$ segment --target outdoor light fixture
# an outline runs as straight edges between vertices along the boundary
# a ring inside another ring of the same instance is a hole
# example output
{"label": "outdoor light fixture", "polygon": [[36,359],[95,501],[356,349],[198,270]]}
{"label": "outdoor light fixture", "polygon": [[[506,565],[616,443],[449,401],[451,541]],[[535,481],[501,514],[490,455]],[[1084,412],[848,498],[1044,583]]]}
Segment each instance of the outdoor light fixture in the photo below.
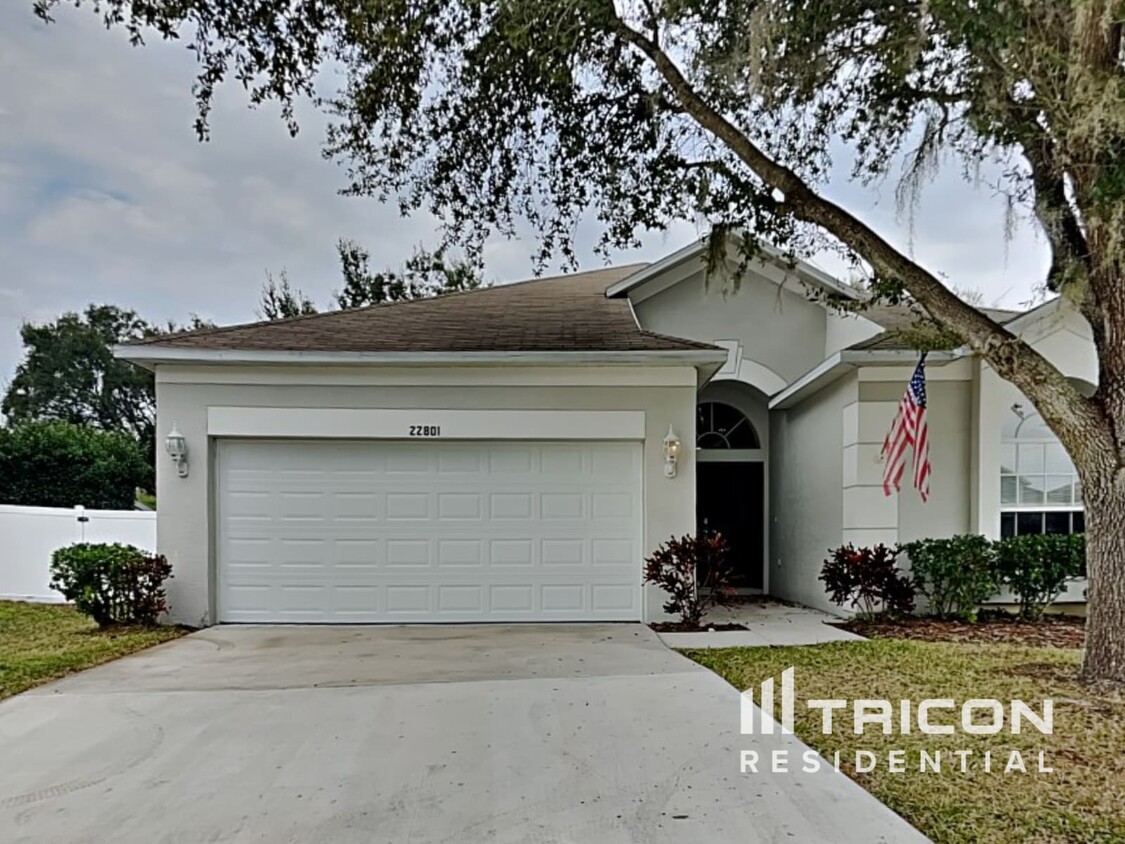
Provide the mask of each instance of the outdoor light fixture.
{"label": "outdoor light fixture", "polygon": [[664,468],[664,473],[666,478],[674,478],[676,475],[678,458],[681,446],[681,442],[670,425],[666,436],[663,441],[663,446],[665,459]]}
{"label": "outdoor light fixture", "polygon": [[188,476],[187,454],[188,450],[185,437],[177,430],[174,424],[172,429],[166,437],[165,442],[166,451],[176,465],[179,478]]}

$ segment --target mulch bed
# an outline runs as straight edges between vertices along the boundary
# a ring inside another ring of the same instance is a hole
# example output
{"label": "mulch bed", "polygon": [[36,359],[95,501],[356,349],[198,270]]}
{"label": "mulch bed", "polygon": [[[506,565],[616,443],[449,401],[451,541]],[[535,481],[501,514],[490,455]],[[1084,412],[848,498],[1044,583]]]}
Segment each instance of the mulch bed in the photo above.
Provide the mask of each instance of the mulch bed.
{"label": "mulch bed", "polygon": [[691,632],[695,633],[732,631],[749,629],[743,625],[735,623],[715,624],[705,624],[701,626],[686,625],[681,622],[658,622],[649,624],[650,628],[656,632],[669,633]]}
{"label": "mulch bed", "polygon": [[895,620],[866,620],[854,619],[834,625],[867,638],[893,638],[940,642],[1013,644],[1069,649],[1082,648],[1084,641],[1085,619],[1065,616],[1046,616],[1034,623],[1024,622],[1006,615],[982,616],[976,623],[919,618]]}

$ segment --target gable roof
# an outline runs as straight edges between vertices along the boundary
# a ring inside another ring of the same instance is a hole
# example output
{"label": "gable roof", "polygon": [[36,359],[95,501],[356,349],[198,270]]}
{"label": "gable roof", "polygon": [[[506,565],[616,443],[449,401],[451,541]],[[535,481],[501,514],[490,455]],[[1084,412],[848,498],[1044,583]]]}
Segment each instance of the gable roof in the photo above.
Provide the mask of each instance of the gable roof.
{"label": "gable roof", "polygon": [[[858,312],[858,316],[864,317],[884,329],[878,334],[848,346],[849,350],[885,350],[904,351],[913,349],[907,333],[922,317],[915,311],[904,305],[874,305]],[[1013,310],[990,308],[977,308],[984,314],[999,324],[1003,325],[1020,316],[1024,312]]]}
{"label": "gable roof", "polygon": [[[788,272],[792,272],[803,282],[826,292],[849,299],[858,299],[863,296],[856,288],[835,278],[807,261],[799,260],[795,262],[779,249],[764,241],[758,240],[758,260],[771,263]],[[606,296],[613,298],[623,296],[640,286],[656,278],[671,269],[689,261],[702,259],[707,248],[707,237],[705,236],[658,261],[641,267],[634,272],[613,284],[606,291]]]}
{"label": "gable roof", "polygon": [[642,268],[643,263],[520,282],[438,297],[160,336],[119,347],[127,359],[147,348],[293,352],[468,353],[475,352],[607,352],[722,351],[711,345],[643,331],[637,324],[628,301],[607,299],[604,294],[606,286]]}
{"label": "gable roof", "polygon": [[[883,327],[885,331],[836,352],[771,397],[769,403],[769,409],[785,409],[795,406],[852,370],[872,366],[912,366],[918,361],[918,352],[906,333],[919,319],[918,313],[905,305],[876,305],[863,310],[858,314]],[[972,354],[965,346],[952,349],[930,351],[926,354],[928,362],[939,366],[959,360]],[[978,309],[999,324],[1013,325],[1029,312],[989,308]]]}

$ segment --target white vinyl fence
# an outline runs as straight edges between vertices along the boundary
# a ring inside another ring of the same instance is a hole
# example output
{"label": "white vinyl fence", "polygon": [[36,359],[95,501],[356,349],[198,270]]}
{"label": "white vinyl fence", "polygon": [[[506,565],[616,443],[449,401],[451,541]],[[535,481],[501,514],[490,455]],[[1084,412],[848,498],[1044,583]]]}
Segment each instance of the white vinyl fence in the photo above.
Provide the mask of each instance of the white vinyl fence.
{"label": "white vinyl fence", "polygon": [[0,504],[0,599],[45,602],[63,602],[63,596],[49,587],[51,554],[58,548],[80,542],[129,544],[153,552],[156,547],[156,511],[89,510],[79,506],[71,509],[63,508],[29,507]]}

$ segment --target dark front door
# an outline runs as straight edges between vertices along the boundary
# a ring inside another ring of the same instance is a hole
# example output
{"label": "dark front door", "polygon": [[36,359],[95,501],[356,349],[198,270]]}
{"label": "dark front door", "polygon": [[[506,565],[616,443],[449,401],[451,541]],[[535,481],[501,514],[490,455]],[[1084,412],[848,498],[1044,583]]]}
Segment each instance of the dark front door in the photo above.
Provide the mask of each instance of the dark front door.
{"label": "dark front door", "polygon": [[760,462],[697,462],[697,530],[699,534],[717,531],[724,536],[731,550],[730,562],[736,587],[761,589],[763,585],[764,514],[764,464]]}

